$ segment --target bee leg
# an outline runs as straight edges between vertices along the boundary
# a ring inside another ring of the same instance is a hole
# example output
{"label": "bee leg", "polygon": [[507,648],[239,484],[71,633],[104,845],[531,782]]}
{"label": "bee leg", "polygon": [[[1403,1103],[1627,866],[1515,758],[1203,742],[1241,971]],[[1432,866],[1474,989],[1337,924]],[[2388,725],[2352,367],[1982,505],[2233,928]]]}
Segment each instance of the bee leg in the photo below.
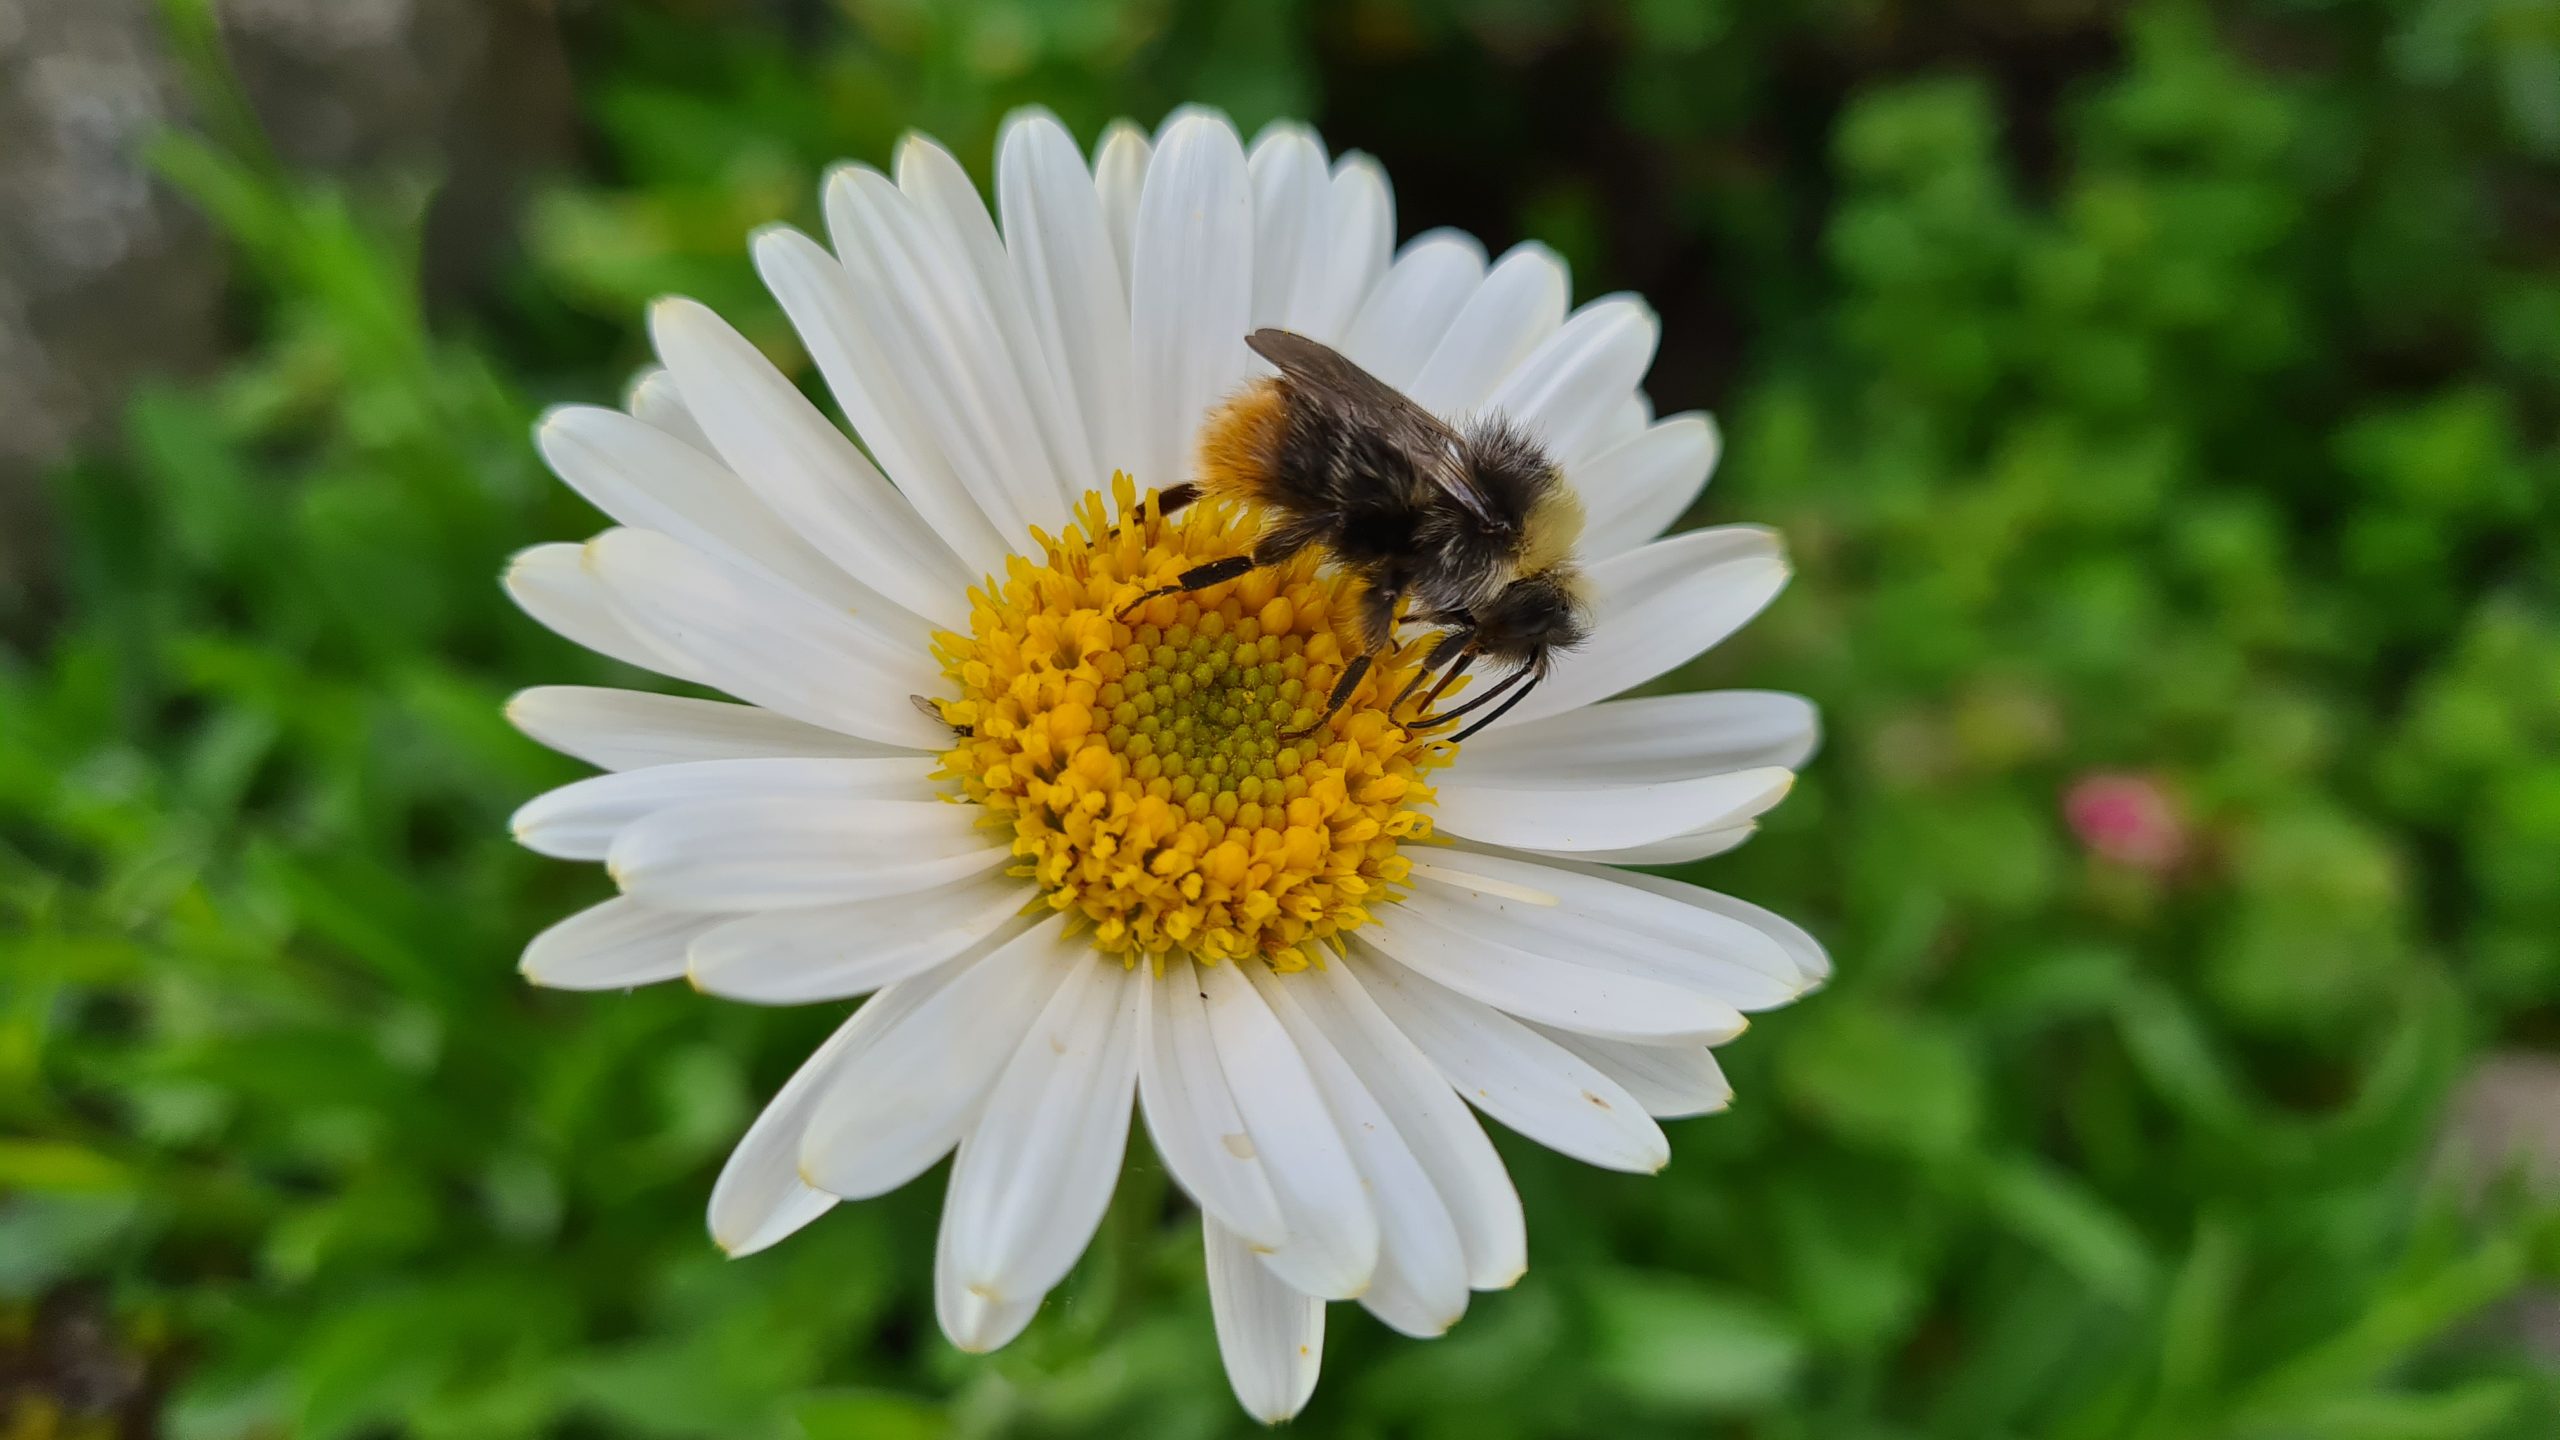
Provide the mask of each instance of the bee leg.
{"label": "bee leg", "polygon": [[1351,660],[1330,692],[1325,709],[1314,721],[1302,729],[1281,732],[1277,738],[1288,740],[1302,738],[1321,728],[1341,709],[1373,664],[1375,652],[1364,652]]}
{"label": "bee leg", "polygon": [[1181,573],[1172,584],[1156,587],[1140,594],[1119,607],[1113,618],[1124,618],[1137,607],[1162,596],[1196,591],[1242,576],[1265,562],[1256,555],[1248,554],[1225,557],[1196,566]]}
{"label": "bee leg", "polygon": [[[1197,482],[1185,481],[1155,492],[1155,507],[1159,517],[1170,518],[1201,498],[1203,490]],[[1121,525],[1114,525],[1109,533],[1116,535],[1130,517],[1124,516]],[[1139,502],[1142,509],[1145,503],[1143,496]]]}
{"label": "bee leg", "polygon": [[1137,607],[1163,595],[1194,592],[1241,576],[1253,570],[1284,563],[1313,543],[1319,532],[1313,527],[1283,526],[1262,537],[1248,554],[1225,557],[1182,571],[1172,584],[1151,589],[1125,603],[1115,612],[1114,619],[1124,618]]}
{"label": "bee leg", "polygon": [[1537,678],[1533,678],[1520,687],[1505,701],[1491,712],[1450,739],[1449,743],[1455,745],[1492,724],[1527,697],[1536,688]]}
{"label": "bee leg", "polygon": [[[1426,658],[1423,669],[1425,673],[1439,666],[1446,666],[1431,689],[1415,710],[1416,715],[1428,714],[1444,692],[1467,671],[1477,654],[1472,643],[1478,630],[1472,616],[1462,613],[1433,615],[1431,623],[1448,626],[1447,632]],[[1389,707],[1390,716],[1403,703],[1400,695],[1397,705]],[[1418,684],[1424,676],[1417,674],[1414,683]],[[1454,651],[1446,651],[1452,643],[1457,647]]]}
{"label": "bee leg", "polygon": [[1460,655],[1447,669],[1417,707],[1417,713],[1427,715],[1448,688],[1466,672],[1476,655],[1471,651]]}
{"label": "bee leg", "polygon": [[[1154,492],[1157,514],[1163,518],[1170,518],[1199,499],[1204,492],[1197,482],[1186,481]],[[1145,507],[1145,497],[1140,497],[1138,509],[1124,513],[1120,521],[1114,524],[1105,532],[1107,536],[1116,537],[1127,524]]]}
{"label": "bee leg", "polygon": [[1405,689],[1388,708],[1390,715],[1403,708],[1405,701],[1428,679],[1437,681],[1411,713],[1426,716],[1445,690],[1468,669],[1476,655],[1463,644],[1467,636],[1452,634],[1435,645]]}
{"label": "bee leg", "polygon": [[[1282,738],[1296,739],[1323,727],[1342,707],[1371,668],[1378,654],[1392,647],[1395,615],[1402,598],[1401,591],[1371,588],[1360,596],[1360,626],[1366,648],[1348,663],[1330,692],[1324,712],[1305,729],[1285,734]],[[1257,550],[1257,555],[1271,544],[1285,545],[1292,552],[1305,542],[1285,532]]]}
{"label": "bee leg", "polygon": [[[1461,662],[1463,657],[1460,652],[1471,637],[1471,632],[1452,630],[1441,635],[1423,657],[1414,675],[1387,708],[1390,714],[1401,708],[1414,692],[1442,666]],[[1430,701],[1426,700],[1422,708],[1427,711]]]}
{"label": "bee leg", "polygon": [[1420,718],[1405,726],[1408,732],[1417,732],[1446,724],[1478,709],[1511,691],[1534,672],[1524,668],[1512,672],[1496,682],[1485,692],[1442,714]]}

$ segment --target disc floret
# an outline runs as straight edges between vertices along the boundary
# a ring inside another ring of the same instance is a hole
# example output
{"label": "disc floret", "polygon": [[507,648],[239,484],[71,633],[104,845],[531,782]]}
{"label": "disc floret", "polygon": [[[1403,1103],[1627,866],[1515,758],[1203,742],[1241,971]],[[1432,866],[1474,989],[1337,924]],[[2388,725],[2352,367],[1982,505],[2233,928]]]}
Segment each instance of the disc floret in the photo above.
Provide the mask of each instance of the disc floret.
{"label": "disc floret", "polygon": [[1426,772],[1449,759],[1449,746],[1406,734],[1381,708],[1413,672],[1409,654],[1383,658],[1337,717],[1309,733],[1349,654],[1334,626],[1352,615],[1353,584],[1309,554],[1197,593],[1163,595],[1120,613],[1136,597],[1194,565],[1250,548],[1253,520],[1221,502],[1200,502],[1170,520],[1116,475],[1113,525],[1100,494],[1089,491],[1063,535],[1039,534],[1040,556],[1012,556],[1004,576],[972,591],[971,634],[940,634],[935,645],[951,687],[938,708],[961,735],[942,763],[961,796],[1012,829],[1017,872],[1034,880],[1047,905],[1090,925],[1093,945],[1127,963],[1180,952],[1207,962],[1256,958],[1283,972],[1307,967],[1408,875],[1398,843],[1428,836]]}

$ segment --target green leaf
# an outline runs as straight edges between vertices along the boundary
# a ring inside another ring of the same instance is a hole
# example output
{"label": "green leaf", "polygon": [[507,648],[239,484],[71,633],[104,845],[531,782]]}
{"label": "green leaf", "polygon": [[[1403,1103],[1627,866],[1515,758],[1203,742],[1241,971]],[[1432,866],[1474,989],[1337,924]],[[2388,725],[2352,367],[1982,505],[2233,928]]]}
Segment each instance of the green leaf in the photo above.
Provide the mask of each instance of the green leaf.
{"label": "green leaf", "polygon": [[2231,1070],[2213,1048],[2213,1040],[2181,1000],[2161,986],[2145,985],[2126,993],[2117,1010],[2117,1027],[2137,1068],[2156,1091],[2193,1120],[2220,1130],[2239,1131],[2251,1124],[2251,1104]]}
{"label": "green leaf", "polygon": [[1674,1276],[1626,1272],[1597,1279],[1588,1290],[1594,1363],[1601,1378],[1623,1397],[1647,1407],[1699,1415],[1744,1412],[1776,1406],[1793,1391],[1806,1360],[1804,1342],[1781,1314],[1743,1294]]}
{"label": "green leaf", "polygon": [[2433,1394],[2384,1391],[2309,1400],[2280,1419],[2264,1419],[2245,1425],[2235,1432],[2236,1440],[2468,1440],[2501,1432],[2526,1404],[2531,1390],[2522,1380],[2491,1379]]}
{"label": "green leaf", "polygon": [[794,1404],[791,1414],[802,1440],[941,1440],[952,1433],[952,1426],[940,1407],[916,1398],[882,1392],[840,1391],[820,1393]]}
{"label": "green leaf", "polygon": [[2113,1302],[2130,1307],[2141,1302],[2157,1284],[2157,1263],[2140,1235],[2079,1182],[2037,1160],[2014,1158],[1989,1164],[1979,1178],[1983,1200],[1990,1213],[2014,1233],[2043,1250],[2089,1288]]}
{"label": "green leaf", "polygon": [[1982,1123],[1981,1077],[1971,1051],[1952,1027],[1927,1015],[1851,1005],[1843,999],[1795,1017],[1780,1058],[1782,1079],[1796,1105],[1846,1139],[1870,1147],[1936,1160],[1952,1159],[1967,1146]]}
{"label": "green leaf", "polygon": [[127,1240],[141,1216],[141,1200],[130,1194],[21,1194],[0,1205],[0,1300],[29,1301],[67,1277],[102,1270],[117,1247]]}
{"label": "green leaf", "polygon": [[2413,1268],[2359,1299],[2358,1311],[2349,1323],[2258,1382],[2240,1412],[2250,1422],[2278,1423],[2330,1397],[2371,1385],[2445,1330],[2515,1291],[2527,1278],[2532,1248],[2528,1237],[2507,1235],[2451,1260]]}
{"label": "green leaf", "polygon": [[15,1190],[55,1194],[102,1194],[129,1191],[137,1185],[137,1177],[119,1162],[78,1144],[30,1139],[0,1138],[0,1192]]}

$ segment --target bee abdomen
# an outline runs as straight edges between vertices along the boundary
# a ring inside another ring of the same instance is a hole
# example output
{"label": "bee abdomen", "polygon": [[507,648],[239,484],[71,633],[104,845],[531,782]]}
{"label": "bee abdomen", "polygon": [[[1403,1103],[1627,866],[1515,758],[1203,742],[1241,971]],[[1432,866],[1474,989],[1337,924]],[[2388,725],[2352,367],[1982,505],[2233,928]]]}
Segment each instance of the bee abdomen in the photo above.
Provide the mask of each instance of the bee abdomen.
{"label": "bee abdomen", "polygon": [[1280,488],[1280,456],[1288,431],[1287,399],[1278,380],[1265,378],[1241,389],[1211,414],[1201,431],[1194,478],[1207,495],[1263,506],[1285,505],[1289,497]]}

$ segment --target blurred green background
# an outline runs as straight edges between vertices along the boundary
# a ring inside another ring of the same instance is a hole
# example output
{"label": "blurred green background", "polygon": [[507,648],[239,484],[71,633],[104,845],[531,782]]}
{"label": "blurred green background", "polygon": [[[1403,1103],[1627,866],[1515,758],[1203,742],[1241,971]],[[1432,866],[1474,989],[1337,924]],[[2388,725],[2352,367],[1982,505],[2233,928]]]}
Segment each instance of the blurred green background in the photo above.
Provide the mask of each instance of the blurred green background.
{"label": "blurred green background", "polygon": [[1410,1343],[1339,1305],[1305,1434],[1329,1436],[2452,1440],[2560,1432],[2560,622],[2560,5],[2551,0],[2267,0],[2227,4],[1359,0],[509,4],[510,23],[556,37],[557,144],[483,110],[481,152],[532,160],[528,184],[465,188],[459,160],[308,167],[239,86],[209,0],[169,0],[157,14],[193,116],[149,155],[230,267],[214,368],[137,385],[50,484],[0,635],[0,1437],[1195,1437],[1244,1433],[1211,1341],[1194,1228],[1142,1149],[1094,1251],[1023,1340],[992,1359],[958,1356],[935,1333],[926,1283],[938,1178],[733,1264],[706,1242],[700,1212],[725,1147],[837,1015],[724,1005],[684,991],[550,995],[517,980],[520,944],[607,883],[509,844],[504,815],[578,769],[511,733],[498,705],[521,685],[633,679],[521,619],[494,582],[510,551],[601,524],[534,462],[526,427],[543,404],[618,394],[650,296],[693,293],[799,364],[744,258],[750,226],[813,217],[820,168],[927,129],[981,173],[1006,110],[1042,102],[1078,131],[1204,99],[1246,127],[1294,114],[1387,163],[1405,235],[1439,223],[1558,247],[1584,296],[1633,287],[1664,313],[1657,405],[1719,412],[1728,460],[1691,520],[1781,526],[1800,572],[1774,610],[1679,681],[1794,688],[1825,707],[1828,746],[1759,840],[1689,876],[1781,910],[1827,940],[1840,980],[1729,1048],[1735,1110],[1674,1126],[1675,1164],[1652,1180],[1595,1172],[1501,1137],[1530,1212],[1533,1270],[1438,1343]]}

